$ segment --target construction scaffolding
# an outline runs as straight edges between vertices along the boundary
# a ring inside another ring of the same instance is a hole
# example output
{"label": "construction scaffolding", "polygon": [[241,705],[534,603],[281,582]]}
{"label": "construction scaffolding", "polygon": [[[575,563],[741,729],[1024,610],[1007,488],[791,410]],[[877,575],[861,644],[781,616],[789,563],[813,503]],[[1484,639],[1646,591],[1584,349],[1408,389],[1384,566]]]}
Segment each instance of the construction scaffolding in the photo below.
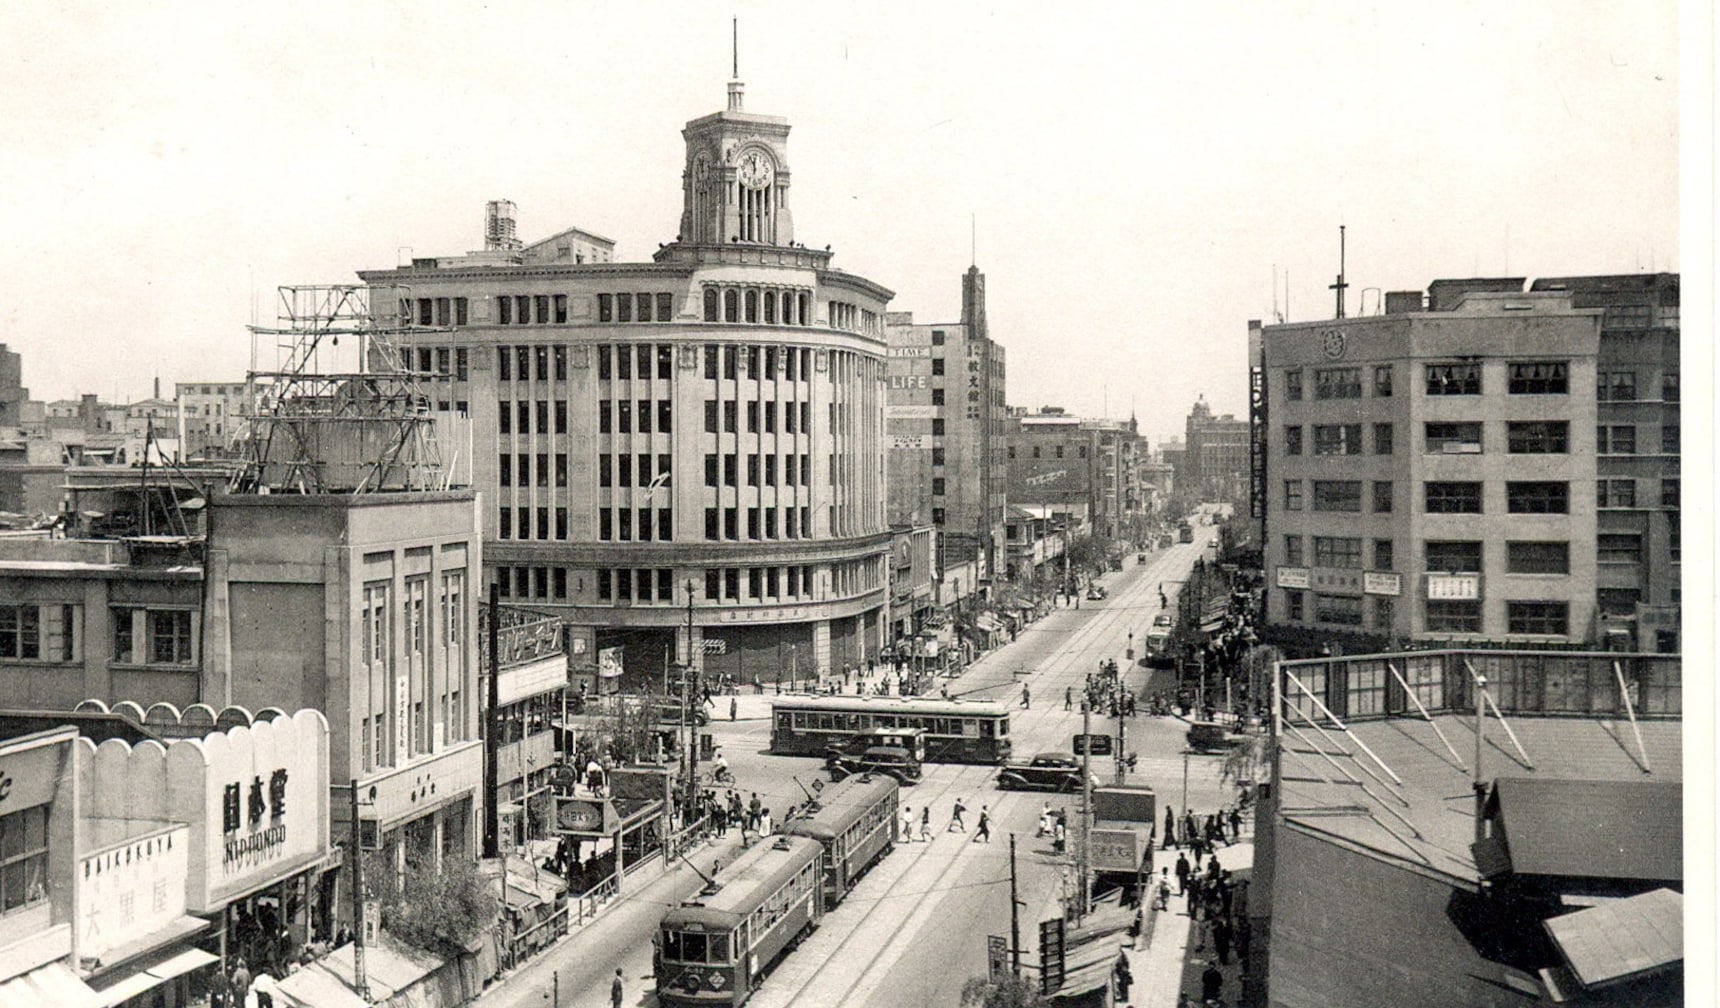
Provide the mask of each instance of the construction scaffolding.
{"label": "construction scaffolding", "polygon": [[252,365],[248,373],[240,467],[230,488],[237,493],[358,494],[386,491],[446,489],[450,482],[438,449],[436,417],[421,384],[429,375],[413,370],[408,348],[398,347],[395,338],[408,333],[452,333],[452,328],[412,325],[404,288],[396,286],[315,285],[280,287],[276,327],[251,325]]}

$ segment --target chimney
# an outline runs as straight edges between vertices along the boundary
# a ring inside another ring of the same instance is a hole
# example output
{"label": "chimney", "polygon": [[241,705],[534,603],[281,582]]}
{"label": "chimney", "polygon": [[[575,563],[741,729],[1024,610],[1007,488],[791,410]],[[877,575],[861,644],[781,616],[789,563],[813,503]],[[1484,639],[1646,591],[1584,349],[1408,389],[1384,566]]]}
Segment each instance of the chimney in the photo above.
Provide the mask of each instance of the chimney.
{"label": "chimney", "polygon": [[153,398],[160,399],[161,395],[161,385],[159,376],[155,376],[153,383]]}

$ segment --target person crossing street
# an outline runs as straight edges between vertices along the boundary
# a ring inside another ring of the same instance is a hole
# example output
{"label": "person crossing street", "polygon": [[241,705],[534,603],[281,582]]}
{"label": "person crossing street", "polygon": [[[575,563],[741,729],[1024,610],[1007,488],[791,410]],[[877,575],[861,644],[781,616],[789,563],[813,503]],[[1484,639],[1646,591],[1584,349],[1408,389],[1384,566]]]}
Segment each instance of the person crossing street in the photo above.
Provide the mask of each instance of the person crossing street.
{"label": "person crossing street", "polygon": [[990,842],[990,819],[987,805],[982,805],[978,820],[976,832],[971,842]]}

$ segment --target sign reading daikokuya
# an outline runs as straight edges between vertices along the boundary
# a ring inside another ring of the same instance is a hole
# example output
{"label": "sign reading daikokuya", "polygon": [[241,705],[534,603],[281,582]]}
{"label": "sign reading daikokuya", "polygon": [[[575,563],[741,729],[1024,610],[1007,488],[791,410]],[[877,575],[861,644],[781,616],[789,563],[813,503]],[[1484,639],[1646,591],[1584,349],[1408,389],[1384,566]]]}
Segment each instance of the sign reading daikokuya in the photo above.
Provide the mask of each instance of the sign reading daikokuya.
{"label": "sign reading daikokuya", "polygon": [[268,721],[257,720],[195,739],[177,739],[165,748],[153,743],[133,747],[111,740],[79,757],[91,809],[125,808],[127,816],[186,823],[190,828],[186,870],[186,908],[197,914],[217,909],[229,899],[290,876],[325,858],[329,854],[328,727],[319,711],[307,710]]}

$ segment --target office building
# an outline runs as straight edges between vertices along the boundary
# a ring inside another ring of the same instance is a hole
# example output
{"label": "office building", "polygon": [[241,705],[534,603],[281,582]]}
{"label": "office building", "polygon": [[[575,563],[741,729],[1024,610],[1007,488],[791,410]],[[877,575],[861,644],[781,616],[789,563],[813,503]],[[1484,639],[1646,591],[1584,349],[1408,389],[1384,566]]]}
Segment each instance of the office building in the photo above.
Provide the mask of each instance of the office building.
{"label": "office building", "polygon": [[486,569],[508,600],[559,613],[568,622],[570,652],[620,659],[608,683],[635,690],[662,683],[671,666],[688,661],[744,682],[857,664],[878,653],[885,634],[890,530],[884,504],[884,317],[891,291],[831,266],[832,253],[798,242],[791,212],[787,120],[744,111],[740,82],[733,82],[727,109],[686,124],[680,233],[648,262],[615,262],[608,244],[576,229],[519,249],[502,240],[468,256],[415,259],[405,267],[360,272],[367,284],[410,287],[402,320],[445,330],[401,337],[414,368],[431,371],[434,398],[468,409],[473,425],[473,481],[485,494]]}
{"label": "office building", "polygon": [[1245,419],[1240,420],[1229,414],[1214,416],[1202,395],[1193,406],[1185,421],[1185,455],[1179,484],[1188,493],[1203,500],[1233,501],[1242,499],[1247,485],[1250,464],[1249,447],[1249,422]]}
{"label": "office building", "polygon": [[937,529],[942,566],[977,560],[979,577],[988,581],[1001,566],[1005,539],[1006,471],[1003,435],[1007,419],[1005,349],[988,337],[983,274],[971,267],[963,277],[962,317],[959,323],[914,323],[912,312],[888,313],[885,327],[888,350],[887,434],[890,448],[888,513],[893,524],[929,523]]}

